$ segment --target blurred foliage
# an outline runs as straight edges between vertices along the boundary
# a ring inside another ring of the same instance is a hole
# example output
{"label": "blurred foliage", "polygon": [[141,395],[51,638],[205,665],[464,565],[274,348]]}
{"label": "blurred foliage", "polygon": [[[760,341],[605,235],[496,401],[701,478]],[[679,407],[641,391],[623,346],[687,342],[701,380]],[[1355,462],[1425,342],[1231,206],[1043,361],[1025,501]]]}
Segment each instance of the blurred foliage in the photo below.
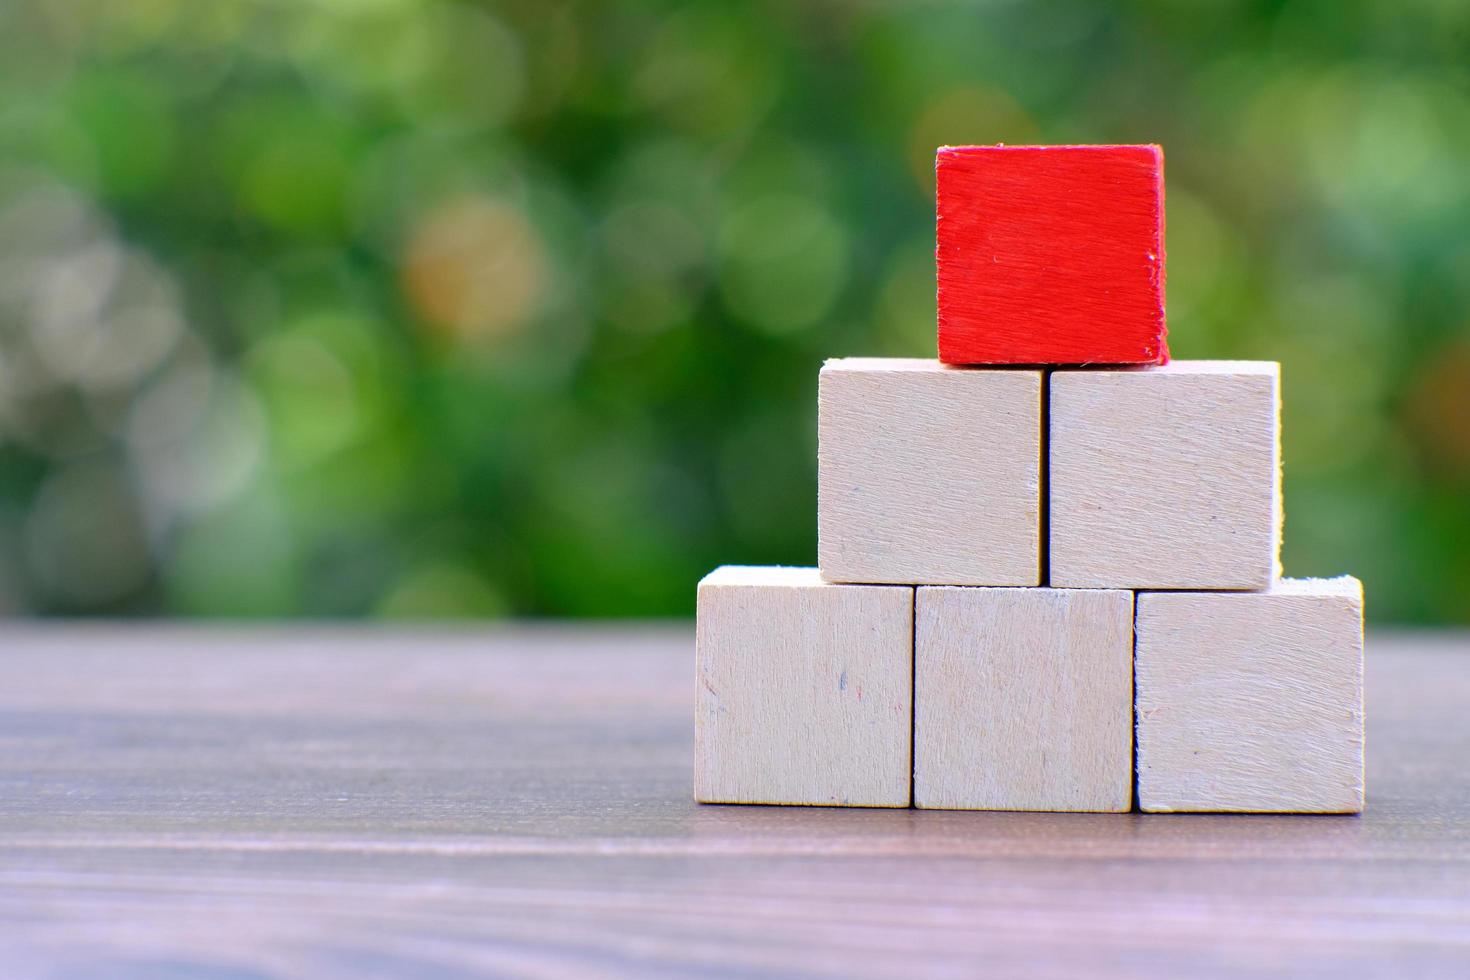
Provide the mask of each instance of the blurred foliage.
{"label": "blurred foliage", "polygon": [[1288,572],[1361,575],[1378,620],[1470,622],[1470,6],[1457,0],[1027,2],[439,3],[422,0],[12,0],[0,6],[0,601],[10,612],[254,616],[655,615],[691,612],[696,578],[718,564],[814,561],[814,391],[819,362],[828,355],[933,355],[932,152],[938,143],[1159,141],[1168,154],[1171,343],[1177,357],[1279,358],[1284,368]]}

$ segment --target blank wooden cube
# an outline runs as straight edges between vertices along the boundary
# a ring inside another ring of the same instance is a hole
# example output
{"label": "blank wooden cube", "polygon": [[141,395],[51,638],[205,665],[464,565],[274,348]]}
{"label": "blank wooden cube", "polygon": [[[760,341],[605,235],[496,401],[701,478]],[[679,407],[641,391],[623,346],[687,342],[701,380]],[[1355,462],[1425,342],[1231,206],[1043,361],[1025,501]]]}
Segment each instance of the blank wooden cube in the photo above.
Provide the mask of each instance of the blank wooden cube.
{"label": "blank wooden cube", "polygon": [[906,807],[910,800],[911,768],[913,589],[907,587],[835,585],[823,582],[815,569],[726,567],[714,571],[699,583],[696,640],[695,798],[702,802]]}
{"label": "blank wooden cube", "polygon": [[1040,532],[1041,376],[1038,371],[953,369],[934,360],[857,358],[830,360],[822,369],[819,382],[818,547],[822,577],[835,582],[994,585],[1038,585],[1040,578]]}
{"label": "blank wooden cube", "polygon": [[1082,590],[927,587],[916,591],[914,805],[926,808],[1121,812],[1131,808],[1133,775],[1133,593],[1119,590]]}
{"label": "blank wooden cube", "polygon": [[1265,589],[1277,575],[1281,524],[1278,365],[1271,362],[1177,361],[1169,365],[1129,370],[1054,372],[1050,377],[1049,452],[1050,585],[1060,587],[1183,589]]}
{"label": "blank wooden cube", "polygon": [[1362,587],[1355,578],[1328,580],[1282,580],[1263,593],[1142,593],[1138,596],[1136,657],[1138,786],[1141,808],[1149,811],[1358,812],[1364,807],[1364,755]]}

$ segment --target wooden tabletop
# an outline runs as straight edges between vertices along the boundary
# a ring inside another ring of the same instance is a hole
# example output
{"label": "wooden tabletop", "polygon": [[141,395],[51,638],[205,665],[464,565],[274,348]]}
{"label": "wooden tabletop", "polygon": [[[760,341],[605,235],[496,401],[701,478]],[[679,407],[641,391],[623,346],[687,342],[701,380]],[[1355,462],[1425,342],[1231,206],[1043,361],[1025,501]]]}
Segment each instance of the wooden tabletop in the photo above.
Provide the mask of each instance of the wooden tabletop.
{"label": "wooden tabletop", "polygon": [[1368,649],[1369,811],[1361,817],[1004,814],[702,806],[691,803],[692,628],[661,628],[528,628],[449,632],[327,628],[248,630],[114,626],[11,626],[0,637],[0,973],[7,977],[344,977],[977,976],[1470,976],[1470,636],[1373,635]]}

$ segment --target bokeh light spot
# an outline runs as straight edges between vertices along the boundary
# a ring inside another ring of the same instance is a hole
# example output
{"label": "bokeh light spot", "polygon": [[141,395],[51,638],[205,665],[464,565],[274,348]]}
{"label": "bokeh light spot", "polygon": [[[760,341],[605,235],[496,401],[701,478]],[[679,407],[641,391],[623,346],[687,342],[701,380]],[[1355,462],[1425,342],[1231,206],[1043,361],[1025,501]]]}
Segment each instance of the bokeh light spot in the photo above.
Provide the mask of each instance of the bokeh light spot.
{"label": "bokeh light spot", "polygon": [[520,37],[489,12],[469,6],[433,4],[417,12],[403,33],[404,45],[394,56],[400,79],[399,100],[410,114],[431,117],[447,117],[460,125],[471,123],[486,127],[499,126],[510,120],[522,104],[526,86],[526,67]]}
{"label": "bokeh light spot", "polygon": [[269,135],[250,161],[243,177],[242,194],[249,209],[269,225],[284,232],[311,237],[335,237],[344,225],[344,191],[349,173],[346,152],[328,126],[313,126],[307,119],[299,126],[289,126]]}
{"label": "bokeh light spot", "polygon": [[935,193],[934,167],[935,148],[944,145],[991,144],[997,143],[1024,144],[1038,142],[1040,127],[1010,94],[998,88],[979,85],[967,85],[952,89],[924,107],[911,125],[908,142],[908,160],[916,181],[932,200]]}
{"label": "bokeh light spot", "polygon": [[54,261],[35,285],[31,341],[53,376],[87,388],[100,389],[130,386],[168,354],[185,329],[175,288],[162,271],[145,257],[104,240],[86,245]]}
{"label": "bokeh light spot", "polygon": [[[1425,360],[1410,391],[1404,422],[1426,468],[1441,475],[1470,481],[1470,342],[1462,342]],[[1470,336],[1470,324],[1465,333]]]}
{"label": "bokeh light spot", "polygon": [[426,322],[451,339],[470,341],[498,338],[512,332],[534,313],[547,277],[546,260],[538,235],[522,212],[503,200],[474,196],[455,199],[426,214],[413,229],[402,258],[400,273],[405,292]]}
{"label": "bokeh light spot", "polygon": [[666,19],[639,59],[639,67],[632,81],[633,91],[641,104],[660,113],[679,129],[706,137],[730,138],[753,125],[768,111],[777,91],[778,65],[774,63],[769,38],[760,37],[751,21],[710,5],[690,4]]}
{"label": "bokeh light spot", "polygon": [[[161,514],[193,514],[222,507],[246,490],[260,471],[266,448],[266,424],[264,412],[254,391],[228,372],[215,371],[204,374],[186,372],[138,403],[128,426],[130,455],[149,498],[150,506]],[[198,414],[185,426],[171,426],[167,434],[153,430],[153,424],[166,415],[169,405],[199,405],[204,383],[208,387]]]}
{"label": "bokeh light spot", "polygon": [[97,190],[106,196],[133,198],[153,189],[168,173],[177,138],[172,113],[163,90],[150,76],[110,71],[84,74],[77,78],[68,94],[68,114],[90,138],[96,167]]}
{"label": "bokeh light spot", "polygon": [[250,375],[269,416],[273,455],[284,468],[309,466],[346,446],[357,434],[360,415],[352,376],[333,351],[314,338],[288,333],[264,339],[252,348],[247,358]]}
{"label": "bokeh light spot", "polygon": [[133,492],[119,468],[103,462],[79,462],[56,470],[41,487],[26,524],[26,560],[38,583],[63,605],[87,607],[119,601],[143,586],[150,574],[151,562],[145,535],[135,507]]}
{"label": "bokeh light spot", "polygon": [[830,311],[847,279],[850,248],[848,232],[831,213],[803,198],[771,195],[735,208],[722,224],[720,238],[720,285],[723,297],[731,312],[759,329],[778,334],[811,327]]}

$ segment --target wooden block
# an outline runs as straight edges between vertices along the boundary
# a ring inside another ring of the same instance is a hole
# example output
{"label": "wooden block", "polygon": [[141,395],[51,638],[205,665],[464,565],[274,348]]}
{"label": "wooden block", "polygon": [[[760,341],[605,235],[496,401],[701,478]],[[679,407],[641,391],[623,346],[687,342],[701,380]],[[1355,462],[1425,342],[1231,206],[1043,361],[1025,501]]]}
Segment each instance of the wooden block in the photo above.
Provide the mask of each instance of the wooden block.
{"label": "wooden block", "polygon": [[1040,580],[1040,373],[1035,371],[955,369],[932,360],[855,358],[827,361],[819,381],[818,550],[822,577],[835,582],[995,585],[1037,585]]}
{"label": "wooden block", "polygon": [[910,800],[911,770],[913,588],[833,585],[823,582],[815,569],[726,566],[711,573],[698,586],[696,643],[695,798],[702,802],[907,807]]}
{"label": "wooden block", "polygon": [[1208,589],[1264,589],[1277,574],[1281,530],[1278,365],[1273,362],[1177,361],[1165,366],[1131,370],[1054,372],[1050,378],[1049,449],[1050,585],[1061,587]]}
{"label": "wooden block", "polygon": [[928,587],[918,589],[916,601],[914,774],[914,805],[924,808],[1120,812],[1131,808],[1133,776],[1133,594],[1129,591]]}
{"label": "wooden block", "polygon": [[937,201],[938,343],[941,361],[958,364],[1125,364],[1166,362],[1163,156],[1159,146],[941,147],[936,160]]}
{"label": "wooden block", "polygon": [[1355,578],[1327,580],[1282,580],[1263,593],[1143,593],[1138,596],[1136,669],[1139,800],[1145,811],[1360,812],[1364,805],[1364,751],[1362,586]]}

